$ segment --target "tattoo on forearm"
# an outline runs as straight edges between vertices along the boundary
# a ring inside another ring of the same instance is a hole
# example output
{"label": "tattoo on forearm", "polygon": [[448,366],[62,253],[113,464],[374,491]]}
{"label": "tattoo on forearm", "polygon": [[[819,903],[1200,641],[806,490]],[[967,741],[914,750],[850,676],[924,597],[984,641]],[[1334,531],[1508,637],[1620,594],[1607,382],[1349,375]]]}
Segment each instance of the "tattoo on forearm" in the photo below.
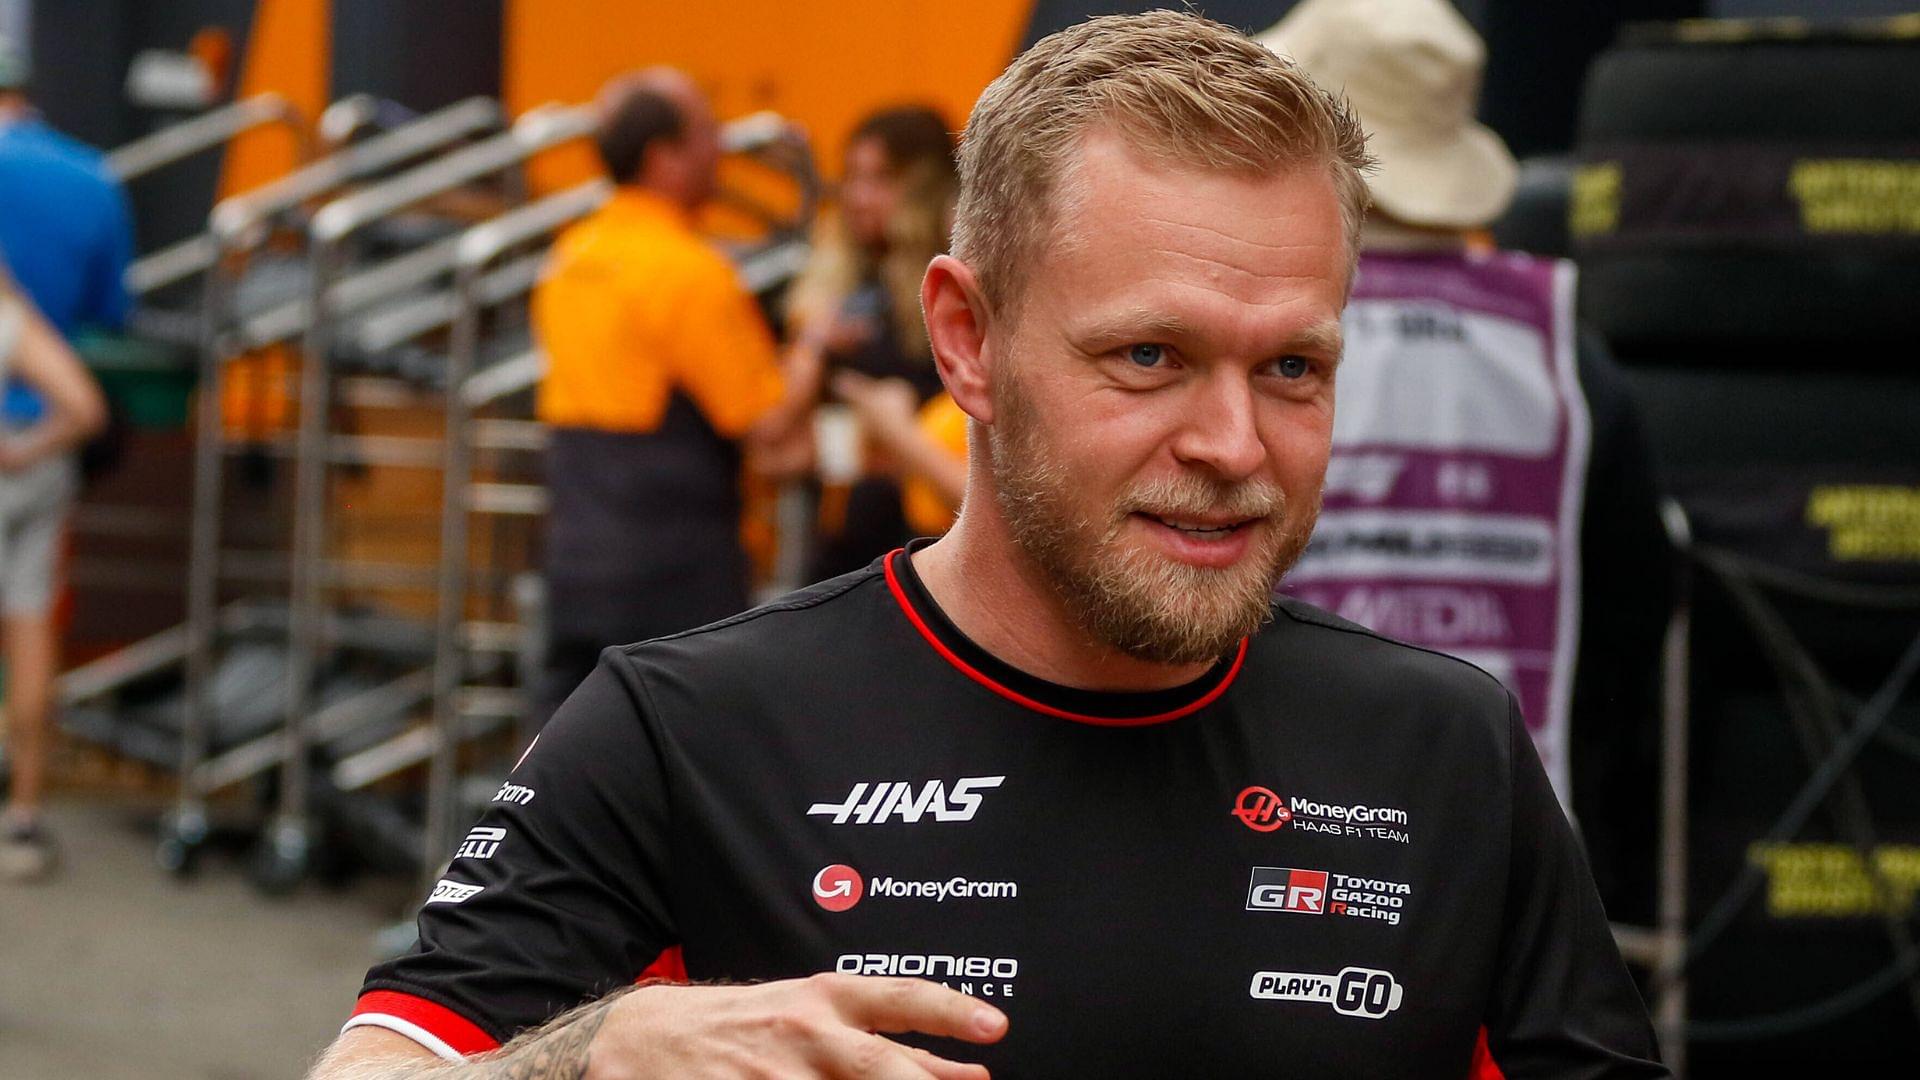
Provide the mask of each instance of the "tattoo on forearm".
{"label": "tattoo on forearm", "polygon": [[627,987],[556,1018],[541,1028],[518,1037],[493,1054],[474,1062],[470,1080],[583,1080],[588,1067],[591,1043],[615,1003],[633,988]]}
{"label": "tattoo on forearm", "polygon": [[323,1057],[308,1080],[583,1080],[588,1070],[591,1043],[617,1001],[637,987],[627,987],[559,1016],[539,1028],[520,1035],[496,1051],[459,1063],[410,1060],[403,1063],[389,1059],[348,1063],[336,1060],[334,1050]]}

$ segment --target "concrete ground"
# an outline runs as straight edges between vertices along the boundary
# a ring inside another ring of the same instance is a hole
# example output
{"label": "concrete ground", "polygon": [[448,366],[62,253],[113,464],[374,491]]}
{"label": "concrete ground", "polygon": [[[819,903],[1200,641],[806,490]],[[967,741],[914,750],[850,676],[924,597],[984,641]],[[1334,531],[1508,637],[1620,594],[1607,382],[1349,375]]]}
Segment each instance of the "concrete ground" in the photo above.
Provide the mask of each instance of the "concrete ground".
{"label": "concrete ground", "polygon": [[194,878],[177,882],[158,871],[153,861],[152,806],[120,796],[61,799],[49,816],[63,853],[63,870],[53,881],[32,885],[0,884],[0,1076],[8,1080],[114,1080],[137,1077],[188,1080],[243,1080],[298,1077],[346,1016],[372,954],[374,935],[402,909],[407,883],[371,880],[345,890],[309,885],[288,899],[265,900],[247,882],[237,861],[212,853]]}

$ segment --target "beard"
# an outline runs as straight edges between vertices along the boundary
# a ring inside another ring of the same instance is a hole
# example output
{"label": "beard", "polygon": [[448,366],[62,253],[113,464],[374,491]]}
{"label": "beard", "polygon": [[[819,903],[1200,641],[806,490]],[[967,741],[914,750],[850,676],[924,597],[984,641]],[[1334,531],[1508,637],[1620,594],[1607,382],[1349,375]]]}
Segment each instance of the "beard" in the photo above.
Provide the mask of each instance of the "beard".
{"label": "beard", "polygon": [[[987,430],[997,503],[1015,542],[1035,564],[1073,618],[1098,641],[1137,659],[1168,665],[1216,660],[1270,619],[1273,590],[1306,548],[1318,510],[1317,501],[1289,528],[1286,499],[1278,487],[1265,479],[1232,482],[1196,472],[1130,485],[1102,513],[1080,514],[1071,509],[1081,488],[1054,451],[1037,416],[1010,374],[995,380],[996,421]],[[1222,515],[1250,519],[1243,527],[1257,529],[1252,550],[1236,564],[1222,568],[1194,566],[1121,538],[1134,512],[1174,518]]]}

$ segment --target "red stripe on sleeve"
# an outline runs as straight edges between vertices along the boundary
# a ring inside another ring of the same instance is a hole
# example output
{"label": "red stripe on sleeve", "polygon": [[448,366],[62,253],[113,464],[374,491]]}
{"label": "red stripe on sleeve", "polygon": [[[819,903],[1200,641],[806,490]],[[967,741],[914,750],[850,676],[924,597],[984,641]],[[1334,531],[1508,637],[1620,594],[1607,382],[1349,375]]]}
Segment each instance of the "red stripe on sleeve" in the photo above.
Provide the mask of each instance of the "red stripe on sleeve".
{"label": "red stripe on sleeve", "polygon": [[1483,1025],[1479,1030],[1473,1057],[1467,1080],[1505,1080],[1504,1074],[1491,1055],[1487,1031]]}
{"label": "red stripe on sleeve", "polygon": [[685,964],[682,948],[677,945],[662,951],[657,958],[642,971],[635,981],[660,980],[677,983],[686,983],[690,981]]}
{"label": "red stripe on sleeve", "polygon": [[501,1044],[468,1019],[441,1005],[406,993],[387,990],[377,990],[361,995],[352,1015],[378,1014],[393,1017],[415,1025],[439,1039],[461,1056],[469,1056],[497,1049]]}

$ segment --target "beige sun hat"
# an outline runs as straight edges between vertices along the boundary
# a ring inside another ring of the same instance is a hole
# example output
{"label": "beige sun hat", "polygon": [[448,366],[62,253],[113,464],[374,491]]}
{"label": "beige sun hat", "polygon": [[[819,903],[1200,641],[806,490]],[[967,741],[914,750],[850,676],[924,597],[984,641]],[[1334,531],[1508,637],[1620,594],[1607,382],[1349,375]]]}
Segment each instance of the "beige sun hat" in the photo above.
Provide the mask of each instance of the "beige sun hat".
{"label": "beige sun hat", "polygon": [[1389,216],[1409,225],[1462,229],[1484,226],[1499,216],[1512,200],[1517,178],[1516,162],[1500,137],[1474,119],[1485,59],[1485,46],[1473,28],[1447,0],[1303,0],[1282,21],[1256,37],[1259,42],[1292,59],[1324,88],[1346,94],[1369,135],[1368,147],[1380,163],[1368,182],[1377,207]]}

